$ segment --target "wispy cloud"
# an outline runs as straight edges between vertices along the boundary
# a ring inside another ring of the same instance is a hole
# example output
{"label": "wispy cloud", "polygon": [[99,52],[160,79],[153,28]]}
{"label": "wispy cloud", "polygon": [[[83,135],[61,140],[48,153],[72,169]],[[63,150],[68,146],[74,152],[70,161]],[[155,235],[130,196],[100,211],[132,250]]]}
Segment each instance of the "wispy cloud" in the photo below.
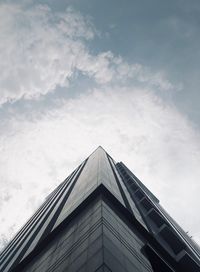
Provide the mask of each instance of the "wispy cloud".
{"label": "wispy cloud", "polygon": [[22,98],[27,99],[33,99],[46,94],[55,90],[57,86],[67,86],[77,70],[100,84],[106,83],[120,79],[126,80],[128,78],[137,79],[137,81],[146,83],[166,89],[170,89],[172,86],[161,73],[152,74],[145,68],[138,64],[127,64],[120,56],[115,56],[110,52],[101,52],[95,56],[88,51],[87,41],[94,38],[96,33],[95,29],[91,22],[85,17],[69,8],[64,12],[53,12],[48,6],[40,5],[34,6],[30,8],[26,6],[14,4],[0,4],[0,11],[1,20],[0,24],[1,34],[0,55],[0,74],[1,72],[0,85],[1,91],[0,104],[12,101],[16,101]]}
{"label": "wispy cloud", "polygon": [[77,65],[77,61],[80,55],[82,56],[87,55],[87,51],[84,45],[84,41],[93,38],[93,29],[89,22],[78,13],[74,13],[70,8],[62,13],[53,13],[49,7],[40,5],[30,8],[24,6],[11,4],[0,5],[0,12],[1,20],[0,24],[1,34],[0,56],[1,60],[0,68],[1,76],[0,84],[1,92],[1,97],[0,102],[4,103],[11,100],[17,100],[23,97],[28,99],[40,96],[53,91],[57,85],[62,86],[68,86],[68,81]]}

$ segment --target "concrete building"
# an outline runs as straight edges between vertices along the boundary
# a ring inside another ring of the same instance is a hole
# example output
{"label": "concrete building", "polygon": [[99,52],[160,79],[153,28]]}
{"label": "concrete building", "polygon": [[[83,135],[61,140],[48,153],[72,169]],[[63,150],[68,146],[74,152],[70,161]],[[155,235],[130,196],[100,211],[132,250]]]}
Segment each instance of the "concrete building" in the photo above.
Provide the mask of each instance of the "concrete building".
{"label": "concrete building", "polygon": [[68,271],[91,272],[95,271],[132,272],[148,272],[152,271],[161,272],[181,271],[194,272],[200,271],[200,253],[199,248],[167,213],[160,205],[158,200],[123,163],[117,163],[105,152],[103,148],[99,147],[65,180],[49,195],[41,206],[3,251],[0,257],[0,271],[41,272],[60,271]]}

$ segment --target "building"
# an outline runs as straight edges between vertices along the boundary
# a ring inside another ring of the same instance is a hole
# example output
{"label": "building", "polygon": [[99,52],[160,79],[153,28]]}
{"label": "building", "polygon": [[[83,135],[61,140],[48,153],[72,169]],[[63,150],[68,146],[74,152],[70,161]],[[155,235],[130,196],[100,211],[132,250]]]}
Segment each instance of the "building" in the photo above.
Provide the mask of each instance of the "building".
{"label": "building", "polygon": [[0,271],[41,272],[60,271],[84,271],[91,272],[96,271],[133,272],[145,272],[149,271],[164,272],[179,271],[196,272],[200,271],[200,253],[199,248],[167,213],[160,205],[158,200],[123,163],[117,163],[105,152],[103,148],[99,147],[65,180],[48,196],[43,204],[18,233],[1,254],[0,261]]}

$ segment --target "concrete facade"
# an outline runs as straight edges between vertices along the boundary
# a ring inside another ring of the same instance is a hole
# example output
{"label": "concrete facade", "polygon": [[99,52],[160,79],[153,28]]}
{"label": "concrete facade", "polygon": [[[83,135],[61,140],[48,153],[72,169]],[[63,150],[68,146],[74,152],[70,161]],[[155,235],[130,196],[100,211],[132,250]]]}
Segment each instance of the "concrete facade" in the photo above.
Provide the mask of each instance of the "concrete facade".
{"label": "concrete facade", "polygon": [[127,272],[132,271],[141,272],[154,271],[158,272],[185,271],[200,272],[200,253],[199,248],[167,213],[162,207],[157,199],[123,163],[116,163],[100,146],[64,181],[48,196],[42,205],[0,255],[0,271],[21,271],[25,272],[54,271],[86,271],[99,271]]}

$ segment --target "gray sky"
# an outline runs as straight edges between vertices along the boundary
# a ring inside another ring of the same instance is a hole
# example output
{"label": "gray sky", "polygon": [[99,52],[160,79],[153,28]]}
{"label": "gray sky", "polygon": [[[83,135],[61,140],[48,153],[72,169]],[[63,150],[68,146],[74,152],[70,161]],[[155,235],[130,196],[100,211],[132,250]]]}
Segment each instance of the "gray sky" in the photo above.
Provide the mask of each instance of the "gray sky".
{"label": "gray sky", "polygon": [[50,192],[84,159],[98,146],[102,145],[115,160],[123,161],[160,200],[161,204],[196,241],[200,244],[200,219],[198,215],[200,183],[200,112],[199,108],[200,64],[200,1],[128,0],[124,1],[104,0],[99,1],[87,0],[27,1],[0,1],[0,189],[0,213],[1,219],[0,244],[1,248],[27,220]]}

